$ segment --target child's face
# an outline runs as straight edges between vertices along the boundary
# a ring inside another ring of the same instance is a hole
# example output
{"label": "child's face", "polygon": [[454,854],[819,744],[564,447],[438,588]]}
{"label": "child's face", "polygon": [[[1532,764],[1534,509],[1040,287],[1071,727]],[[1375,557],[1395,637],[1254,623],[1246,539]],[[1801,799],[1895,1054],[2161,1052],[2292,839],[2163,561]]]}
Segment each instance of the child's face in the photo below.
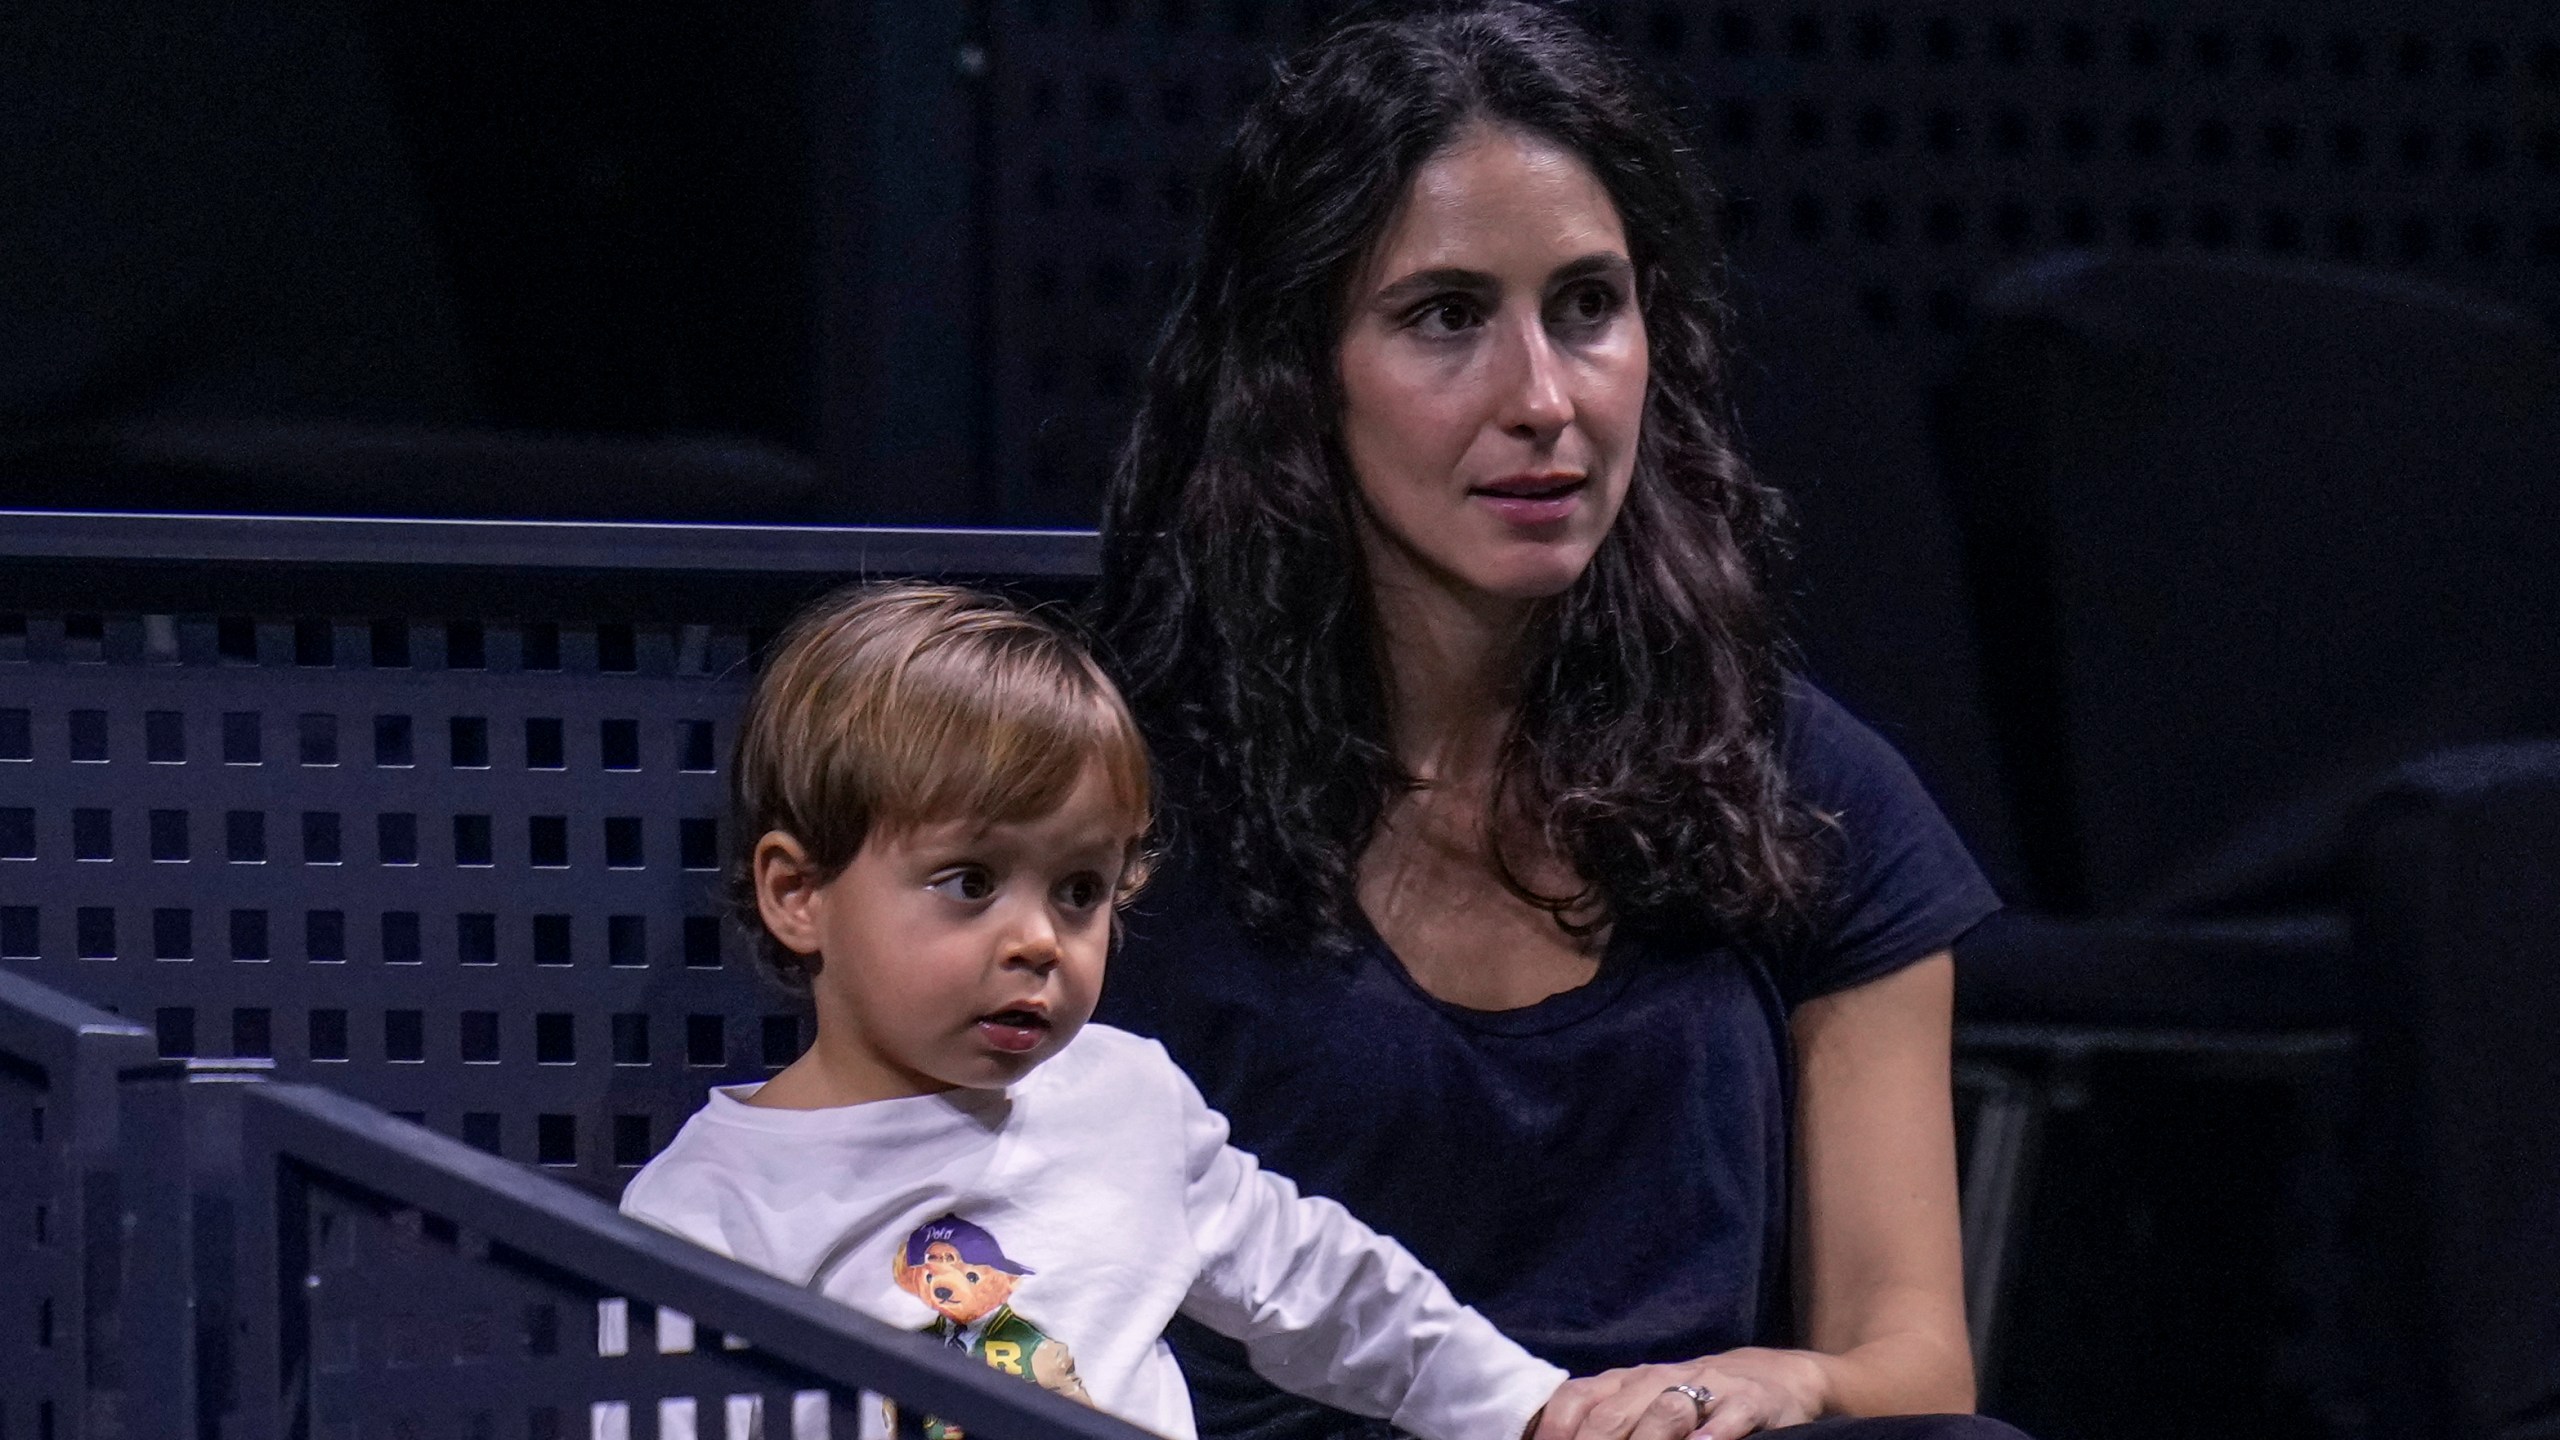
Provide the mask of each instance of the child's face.
{"label": "child's face", "polygon": [[822,959],[812,986],[819,1027],[815,1051],[839,1103],[1010,1084],[1062,1047],[1092,1015],[1103,979],[1116,894],[1133,840],[1100,765],[1089,765],[1066,801],[1046,818],[988,826],[956,820],[872,834],[839,876],[808,893],[808,928]]}

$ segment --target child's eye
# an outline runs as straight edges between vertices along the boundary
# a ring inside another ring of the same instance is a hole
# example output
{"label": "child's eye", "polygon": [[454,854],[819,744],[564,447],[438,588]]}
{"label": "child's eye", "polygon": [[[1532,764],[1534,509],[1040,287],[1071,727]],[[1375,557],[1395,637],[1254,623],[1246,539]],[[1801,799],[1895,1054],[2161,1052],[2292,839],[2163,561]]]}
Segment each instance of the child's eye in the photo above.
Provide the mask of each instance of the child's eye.
{"label": "child's eye", "polygon": [[981,866],[963,866],[942,872],[928,882],[927,889],[951,899],[968,902],[982,901],[993,893],[992,876]]}
{"label": "child's eye", "polygon": [[1060,902],[1069,908],[1077,910],[1090,909],[1102,903],[1108,894],[1108,887],[1099,875],[1086,873],[1070,877],[1060,883],[1057,891]]}

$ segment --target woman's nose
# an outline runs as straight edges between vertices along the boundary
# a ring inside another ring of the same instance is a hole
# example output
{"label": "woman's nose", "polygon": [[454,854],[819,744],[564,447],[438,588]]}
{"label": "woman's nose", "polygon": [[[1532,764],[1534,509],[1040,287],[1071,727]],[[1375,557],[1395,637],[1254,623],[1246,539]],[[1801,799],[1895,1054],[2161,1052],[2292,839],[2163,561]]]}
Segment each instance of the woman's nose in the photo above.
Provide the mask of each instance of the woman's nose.
{"label": "woman's nose", "polygon": [[1502,426],[1543,440],[1557,434],[1572,420],[1574,412],[1565,363],[1543,325],[1533,321],[1516,328],[1511,373],[1503,387]]}

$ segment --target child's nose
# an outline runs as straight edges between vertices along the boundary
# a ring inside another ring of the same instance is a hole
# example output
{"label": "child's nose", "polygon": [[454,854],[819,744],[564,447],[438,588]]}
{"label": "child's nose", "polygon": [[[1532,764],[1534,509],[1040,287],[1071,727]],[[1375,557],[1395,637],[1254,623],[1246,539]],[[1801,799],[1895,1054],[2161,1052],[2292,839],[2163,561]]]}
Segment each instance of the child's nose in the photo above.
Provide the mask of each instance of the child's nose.
{"label": "child's nose", "polygon": [[1014,925],[1008,934],[1003,958],[1008,964],[1032,967],[1044,973],[1058,964],[1061,958],[1061,944],[1056,928],[1045,907],[1034,906]]}
{"label": "child's nose", "polygon": [[1005,957],[1007,965],[1030,969],[1043,975],[1056,968],[1061,960],[1055,947],[1018,946]]}

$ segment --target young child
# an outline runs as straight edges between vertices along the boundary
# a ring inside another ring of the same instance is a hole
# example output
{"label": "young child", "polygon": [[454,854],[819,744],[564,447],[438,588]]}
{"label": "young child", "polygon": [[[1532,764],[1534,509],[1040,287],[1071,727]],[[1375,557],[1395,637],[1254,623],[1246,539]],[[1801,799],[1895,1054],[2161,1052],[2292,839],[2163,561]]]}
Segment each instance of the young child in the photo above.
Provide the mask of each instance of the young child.
{"label": "young child", "polygon": [[768,1083],[720,1089],[627,1189],[622,1208],[635,1216],[1176,1440],[1195,1434],[1188,1390],[1160,1334],[1177,1310],[1244,1343],[1258,1370],[1284,1387],[1432,1440],[1513,1440],[1566,1376],[1498,1333],[1400,1246],[1226,1145],[1227,1128],[1155,1042],[1087,1022],[1099,996],[1116,906],[1139,882],[1151,800],[1146,747],[1115,688],[1077,644],[1044,621],[963,589],[907,585],[840,594],[802,617],[786,635],[751,699],[732,772],[737,832],[732,901],[761,927],[766,961],[814,1002],[816,1042]]}

